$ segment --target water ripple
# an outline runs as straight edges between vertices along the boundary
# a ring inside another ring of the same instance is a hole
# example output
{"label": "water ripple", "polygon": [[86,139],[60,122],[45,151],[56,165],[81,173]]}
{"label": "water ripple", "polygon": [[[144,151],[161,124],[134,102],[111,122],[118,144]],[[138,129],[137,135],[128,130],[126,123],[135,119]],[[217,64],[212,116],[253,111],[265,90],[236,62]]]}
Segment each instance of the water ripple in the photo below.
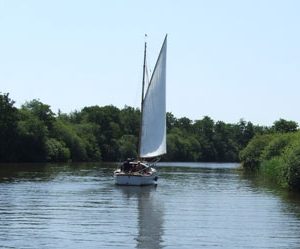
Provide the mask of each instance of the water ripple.
{"label": "water ripple", "polygon": [[111,175],[112,166],[90,164],[81,166],[77,164],[74,168],[71,164],[60,167],[54,165],[40,168],[24,168],[11,170],[6,175],[2,172],[0,176],[0,248],[130,248],[290,248],[299,248],[300,240],[300,200],[298,196],[287,196],[261,186],[236,171],[236,165],[192,165],[161,165],[159,183],[158,187],[119,187],[114,185]]}

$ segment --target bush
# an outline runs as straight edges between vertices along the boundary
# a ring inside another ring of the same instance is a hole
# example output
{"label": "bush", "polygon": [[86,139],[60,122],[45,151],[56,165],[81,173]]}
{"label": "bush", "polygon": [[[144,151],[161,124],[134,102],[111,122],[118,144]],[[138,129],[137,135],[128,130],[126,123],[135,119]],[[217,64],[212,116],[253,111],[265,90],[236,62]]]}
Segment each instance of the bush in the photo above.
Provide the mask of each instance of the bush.
{"label": "bush", "polygon": [[263,176],[278,184],[283,187],[288,187],[288,183],[286,179],[286,175],[285,173],[286,169],[286,165],[283,159],[283,158],[278,156],[278,157],[271,158],[270,160],[263,161],[260,166],[260,171]]}
{"label": "bush", "polygon": [[269,143],[272,138],[272,135],[258,135],[260,136],[255,136],[248,144],[245,149],[242,150],[240,154],[240,158],[243,164],[243,167],[247,169],[258,169],[260,163],[262,162],[261,157],[262,153],[265,148]]}
{"label": "bush", "polygon": [[288,185],[293,189],[300,189],[300,141],[298,140],[297,140],[289,146],[285,152],[283,156],[283,158],[285,162],[286,168],[285,166],[284,172]]}
{"label": "bush", "polygon": [[86,161],[89,159],[88,158],[84,142],[78,135],[75,130],[74,127],[62,122],[63,121],[58,121],[54,123],[53,130],[53,135],[61,141],[63,141],[69,149],[71,154],[71,157],[72,161]]}
{"label": "bush", "polygon": [[65,146],[64,142],[61,142],[53,138],[51,138],[46,141],[47,160],[47,161],[52,162],[65,162],[69,160],[70,158],[70,150]]}
{"label": "bush", "polygon": [[269,143],[264,149],[259,159],[259,163],[260,171],[264,177],[266,177],[284,187],[288,187],[292,189],[300,189],[300,133],[280,134],[273,134],[272,139]]}
{"label": "bush", "polygon": [[274,136],[270,142],[265,148],[261,156],[261,159],[264,160],[269,160],[273,158],[281,155],[289,144],[292,138],[291,134],[276,134],[278,135],[274,135]]}

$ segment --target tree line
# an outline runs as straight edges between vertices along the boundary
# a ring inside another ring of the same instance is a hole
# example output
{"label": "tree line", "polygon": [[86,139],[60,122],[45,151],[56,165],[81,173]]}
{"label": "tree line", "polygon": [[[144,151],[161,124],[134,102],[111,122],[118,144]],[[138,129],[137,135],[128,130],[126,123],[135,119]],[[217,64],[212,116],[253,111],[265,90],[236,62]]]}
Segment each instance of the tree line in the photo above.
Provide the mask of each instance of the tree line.
{"label": "tree line", "polygon": [[[120,161],[126,158],[136,158],[138,142],[140,118],[140,109],[127,106],[121,109],[111,105],[107,106],[90,106],[68,114],[59,112],[55,115],[50,106],[36,99],[26,102],[19,108],[15,108],[15,103],[7,93],[0,94],[0,162],[60,162],[73,161],[77,162],[88,161]],[[238,123],[232,124],[214,120],[207,116],[195,121],[185,117],[177,118],[171,113],[167,113],[167,154],[163,156],[162,160],[169,161],[195,161],[234,162],[239,161],[239,154],[253,137],[259,134],[271,134],[283,129],[296,130],[298,125],[294,121],[278,120],[270,127],[258,126],[241,119]]]}

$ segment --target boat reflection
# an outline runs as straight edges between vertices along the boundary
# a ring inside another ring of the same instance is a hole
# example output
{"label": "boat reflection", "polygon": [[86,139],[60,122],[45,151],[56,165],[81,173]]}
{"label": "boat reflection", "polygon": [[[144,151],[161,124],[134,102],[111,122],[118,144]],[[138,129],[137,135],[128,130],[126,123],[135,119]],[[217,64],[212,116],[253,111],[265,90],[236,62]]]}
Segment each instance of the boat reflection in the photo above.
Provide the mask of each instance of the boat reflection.
{"label": "boat reflection", "polygon": [[131,199],[137,199],[138,219],[138,234],[136,238],[137,243],[136,248],[142,249],[146,248],[150,248],[157,249],[162,248],[163,224],[163,212],[164,210],[162,202],[159,200],[156,189],[156,186],[146,186],[142,187],[134,186],[124,186],[118,187],[122,192],[126,198]]}

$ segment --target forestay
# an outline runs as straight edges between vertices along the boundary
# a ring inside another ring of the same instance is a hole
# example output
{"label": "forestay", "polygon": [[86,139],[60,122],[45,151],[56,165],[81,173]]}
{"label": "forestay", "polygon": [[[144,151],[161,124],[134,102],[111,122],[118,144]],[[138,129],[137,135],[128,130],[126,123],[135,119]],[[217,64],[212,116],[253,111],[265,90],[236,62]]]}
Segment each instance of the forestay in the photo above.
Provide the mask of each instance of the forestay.
{"label": "forestay", "polygon": [[158,156],[166,153],[166,63],[167,41],[167,35],[163,44],[158,58],[146,93],[143,101],[142,112],[142,119],[140,149],[140,158],[149,158]]}

